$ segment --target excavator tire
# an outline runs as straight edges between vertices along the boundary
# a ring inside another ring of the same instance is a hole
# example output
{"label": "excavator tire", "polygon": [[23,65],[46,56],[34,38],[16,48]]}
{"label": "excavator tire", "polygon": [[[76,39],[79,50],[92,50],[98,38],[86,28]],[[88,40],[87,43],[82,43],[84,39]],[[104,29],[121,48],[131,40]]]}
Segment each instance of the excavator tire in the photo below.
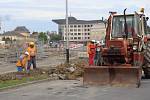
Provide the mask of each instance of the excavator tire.
{"label": "excavator tire", "polygon": [[150,79],[150,40],[149,40],[146,45],[146,49],[144,55],[144,64],[143,69],[145,77],[146,78]]}

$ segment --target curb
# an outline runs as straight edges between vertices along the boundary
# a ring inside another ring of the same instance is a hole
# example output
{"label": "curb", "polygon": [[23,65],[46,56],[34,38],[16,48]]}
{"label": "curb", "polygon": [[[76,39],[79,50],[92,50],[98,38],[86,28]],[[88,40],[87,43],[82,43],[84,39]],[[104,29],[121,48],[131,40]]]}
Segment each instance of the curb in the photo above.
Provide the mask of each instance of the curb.
{"label": "curb", "polygon": [[28,82],[16,85],[6,87],[2,88],[0,88],[0,92],[1,92],[12,89],[17,89],[23,86],[25,86],[38,83],[46,82],[51,80],[53,79],[48,78],[46,79],[40,80]]}

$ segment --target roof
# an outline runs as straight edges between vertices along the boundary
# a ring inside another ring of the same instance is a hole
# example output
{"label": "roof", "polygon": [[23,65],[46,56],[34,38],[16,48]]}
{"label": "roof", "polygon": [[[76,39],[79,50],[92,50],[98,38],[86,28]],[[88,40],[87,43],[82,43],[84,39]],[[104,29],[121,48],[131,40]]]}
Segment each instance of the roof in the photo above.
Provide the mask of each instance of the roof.
{"label": "roof", "polygon": [[[123,16],[125,15],[120,14],[116,14],[112,16],[118,17]],[[126,14],[126,16],[134,16],[136,14]]]}
{"label": "roof", "polygon": [[15,32],[24,33],[30,33],[30,31],[24,26],[19,26],[14,29]]}
{"label": "roof", "polygon": [[34,33],[30,34],[30,37],[33,38],[37,38],[39,34],[38,32],[32,32]]}
{"label": "roof", "polygon": [[[68,23],[71,24],[89,24],[100,23],[104,23],[104,21],[100,20],[78,20],[74,17],[68,17]],[[66,19],[55,19],[53,20],[52,21],[58,24],[66,24]]]}
{"label": "roof", "polygon": [[14,31],[8,31],[3,34],[1,35],[4,36],[23,36],[23,35]]}
{"label": "roof", "polygon": [[[20,27],[16,27],[13,31],[9,31],[5,32],[2,34],[0,35],[3,36],[21,36],[19,37],[25,36],[29,36],[30,34],[29,30],[24,26],[18,26]],[[25,34],[26,33],[28,34]]]}

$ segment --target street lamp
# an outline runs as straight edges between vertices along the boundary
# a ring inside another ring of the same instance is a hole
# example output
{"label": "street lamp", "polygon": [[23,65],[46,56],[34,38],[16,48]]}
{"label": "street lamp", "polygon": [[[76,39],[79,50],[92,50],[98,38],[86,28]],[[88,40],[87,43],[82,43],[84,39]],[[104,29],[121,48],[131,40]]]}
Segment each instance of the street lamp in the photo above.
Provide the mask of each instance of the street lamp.
{"label": "street lamp", "polygon": [[69,40],[68,27],[68,0],[66,0],[66,62],[69,63]]}

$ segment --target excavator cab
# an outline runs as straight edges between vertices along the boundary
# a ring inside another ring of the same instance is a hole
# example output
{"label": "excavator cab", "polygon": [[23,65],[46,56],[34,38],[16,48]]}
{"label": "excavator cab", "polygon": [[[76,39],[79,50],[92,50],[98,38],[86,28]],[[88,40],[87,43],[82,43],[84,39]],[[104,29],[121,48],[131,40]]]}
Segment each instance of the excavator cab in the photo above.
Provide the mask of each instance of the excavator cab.
{"label": "excavator cab", "polygon": [[[112,24],[112,28],[111,39],[125,38],[126,35],[125,30],[125,25],[124,16],[122,15],[116,15],[118,16],[113,16]],[[135,21],[135,17],[134,14],[130,14],[132,15],[126,15],[126,19],[127,29],[127,37],[129,38],[133,38],[134,35],[138,34],[137,30],[138,28],[136,25]]]}
{"label": "excavator cab", "polygon": [[129,86],[135,86],[139,87],[140,86],[142,67],[143,61],[143,57],[142,48],[144,31],[143,23],[143,19],[142,19],[144,15],[135,13],[136,14],[131,14],[125,15],[126,8],[123,15],[121,15],[111,14],[108,20],[108,24],[107,26],[105,39],[106,43],[105,47],[103,48],[102,49],[101,53],[102,61],[101,65],[90,66],[86,66],[84,69],[84,73],[83,80],[84,85],[102,85]]}

